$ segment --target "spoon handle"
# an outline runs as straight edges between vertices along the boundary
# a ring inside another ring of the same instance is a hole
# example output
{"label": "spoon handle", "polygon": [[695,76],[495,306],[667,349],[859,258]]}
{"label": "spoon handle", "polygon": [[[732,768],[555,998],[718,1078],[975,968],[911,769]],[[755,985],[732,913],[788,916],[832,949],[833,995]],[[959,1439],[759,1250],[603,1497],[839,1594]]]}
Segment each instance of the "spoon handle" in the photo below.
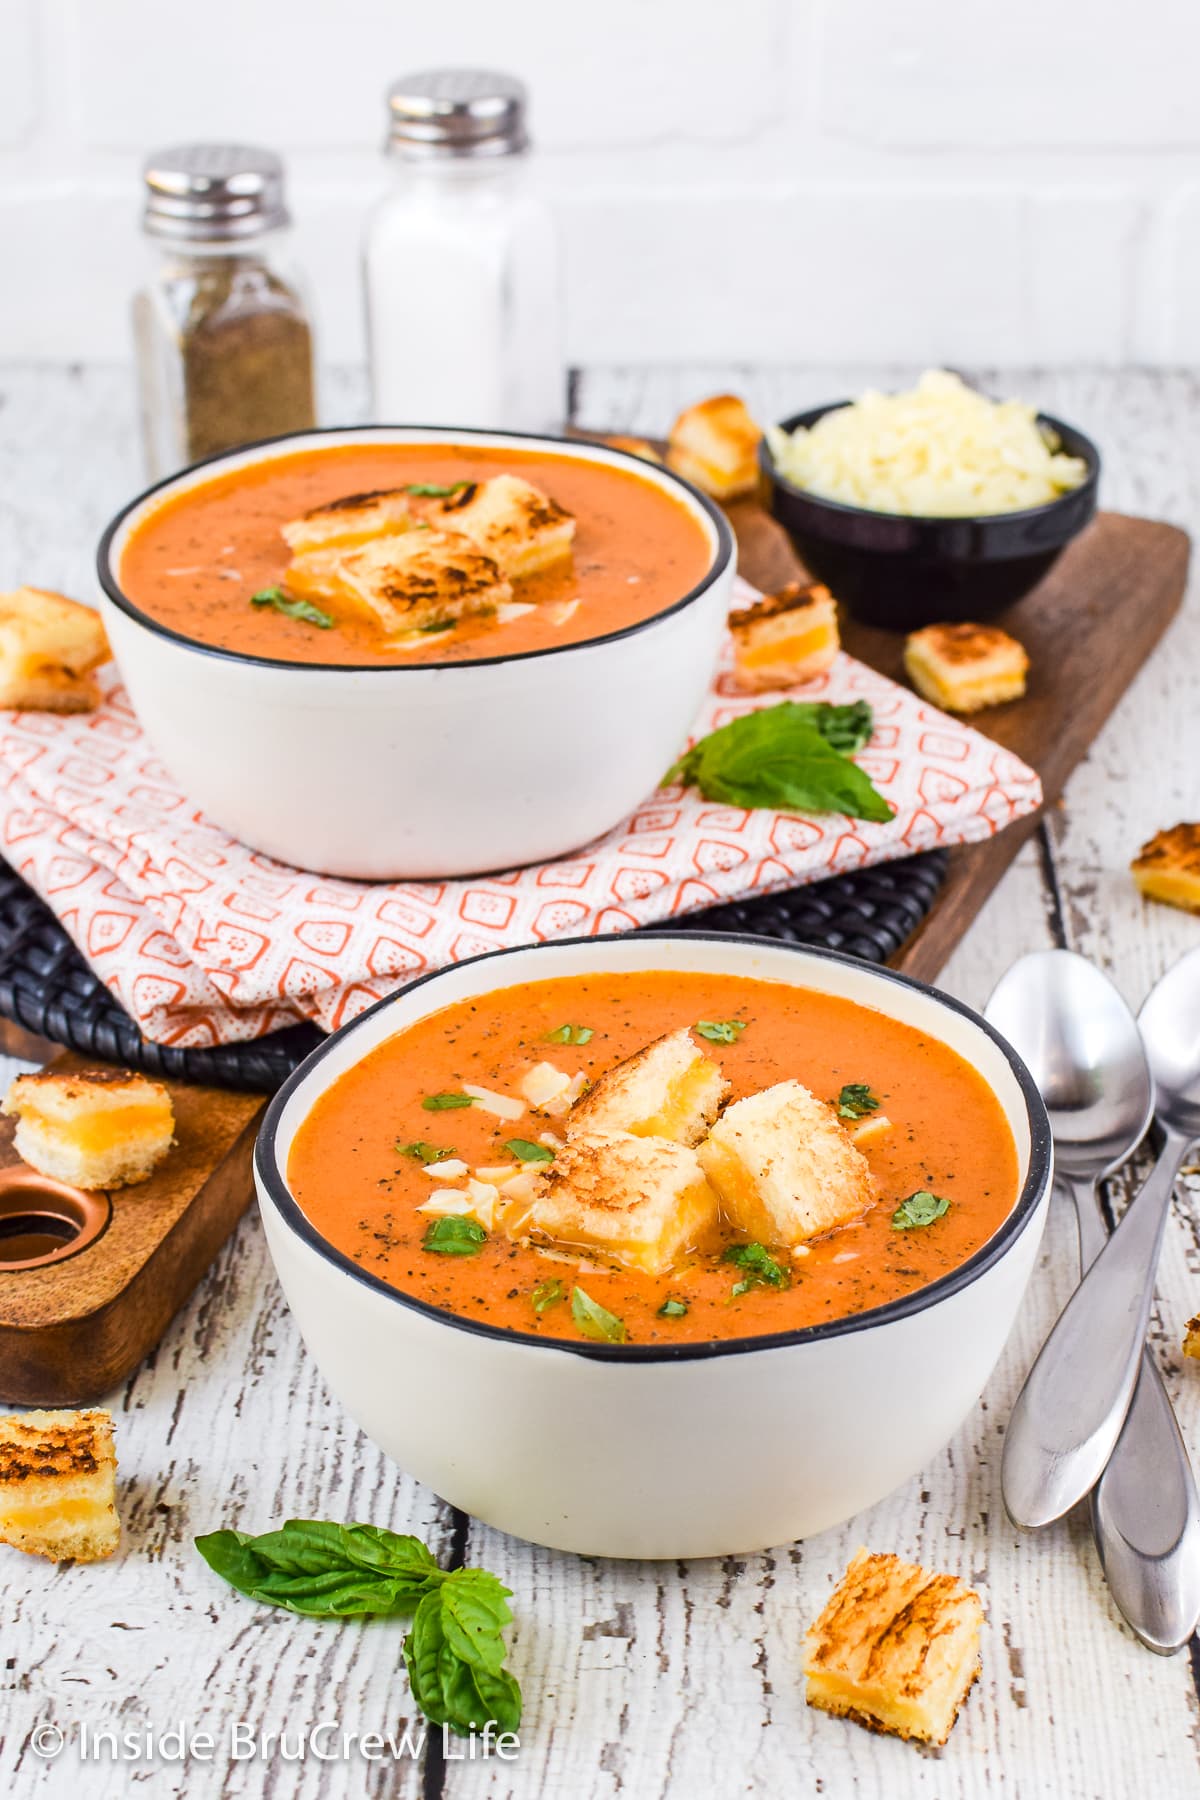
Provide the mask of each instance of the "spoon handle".
{"label": "spoon handle", "polygon": [[1008,1513],[1016,1525],[1034,1528],[1053,1522],[1086,1494],[1099,1479],[1114,1448],[1133,1395],[1149,1318],[1159,1249],[1175,1179],[1188,1140],[1167,1131],[1162,1153],[1149,1177],[1075,1291],[1044,1344],[1018,1398],[1005,1438],[1001,1484]]}
{"label": "spoon handle", "polygon": [[[1200,1615],[1200,1494],[1179,1428],[1154,1357],[1146,1347],[1131,1406],[1110,1461],[1090,1497],[1092,1529],[1109,1587],[1123,1616],[1143,1643],[1160,1654],[1171,1654],[1188,1640]],[[1081,1265],[1085,1272],[1105,1245],[1108,1234],[1093,1181],[1068,1178],[1079,1226]]]}

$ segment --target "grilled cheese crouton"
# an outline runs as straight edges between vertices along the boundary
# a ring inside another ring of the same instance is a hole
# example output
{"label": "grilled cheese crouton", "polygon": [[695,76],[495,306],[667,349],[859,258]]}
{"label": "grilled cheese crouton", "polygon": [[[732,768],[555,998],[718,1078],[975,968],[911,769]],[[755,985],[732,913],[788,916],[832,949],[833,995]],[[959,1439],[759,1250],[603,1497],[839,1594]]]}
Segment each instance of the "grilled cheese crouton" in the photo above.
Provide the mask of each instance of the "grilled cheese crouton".
{"label": "grilled cheese crouton", "polygon": [[467,483],[449,496],[416,500],[416,511],[436,528],[463,534],[494,560],[506,577],[513,581],[571,559],[576,520],[543,491],[521,477],[507,473],[476,483]]}
{"label": "grilled cheese crouton", "polygon": [[904,650],[904,666],[916,690],[933,704],[953,713],[969,713],[1023,696],[1030,659],[1021,644],[996,626],[965,623],[932,624],[908,636]]}
{"label": "grilled cheese crouton", "polygon": [[661,465],[663,461],[662,453],[651,442],[644,438],[620,434],[605,435],[601,441],[611,447]]}
{"label": "grilled cheese crouton", "polygon": [[751,491],[758,485],[757,451],[762,436],[741,399],[732,395],[715,396],[681,412],[671,430],[666,461],[679,474],[717,499],[726,500]]}
{"label": "grilled cheese crouton", "polygon": [[1145,896],[1189,911],[1200,912],[1200,824],[1181,823],[1173,827],[1159,832],[1143,846],[1130,866],[1137,886]]}
{"label": "grilled cheese crouton", "polygon": [[1200,1314],[1187,1321],[1182,1348],[1185,1355],[1195,1359],[1200,1359]]}
{"label": "grilled cheese crouton", "polygon": [[79,1411],[36,1411],[0,1418],[0,1540],[22,1551],[55,1560],[96,1561],[112,1556],[121,1534],[115,1499],[115,1457],[111,1415],[103,1409]]}
{"label": "grilled cheese crouton", "polygon": [[806,1698],[809,1705],[885,1733],[938,1745],[945,1744],[965,1698],[980,1671],[979,1641],[984,1612],[978,1595],[953,1576],[934,1574],[891,1555],[858,1550],[843,1579],[807,1635],[805,1649]]}
{"label": "grilled cheese crouton", "polygon": [[791,582],[775,595],[767,596],[751,606],[729,614],[729,628],[734,642],[736,675],[740,686],[751,691],[789,686],[811,679],[831,666],[840,646],[836,603],[824,585]]}
{"label": "grilled cheese crouton", "polygon": [[694,1146],[714,1120],[731,1088],[717,1064],[698,1046],[687,1028],[665,1035],[607,1071],[573,1104],[567,1119],[567,1134],[617,1131],[672,1140]]}
{"label": "grilled cheese crouton", "polygon": [[469,617],[489,613],[512,599],[512,589],[493,559],[483,553],[469,537],[451,532],[415,530],[374,540],[354,551],[317,550],[294,558],[283,579],[288,590],[294,596],[371,620],[388,634],[436,629]]}
{"label": "grilled cheese crouton", "polygon": [[24,1162],[43,1174],[84,1189],[105,1189],[146,1180],[172,1144],[174,1128],[172,1101],[164,1086],[145,1077],[116,1069],[71,1073],[48,1072],[19,1076],[11,1083],[0,1110],[18,1120],[13,1144]]}
{"label": "grilled cheese crouton", "polygon": [[694,1153],[681,1143],[619,1131],[574,1136],[559,1153],[532,1206],[526,1227],[534,1239],[602,1255],[625,1266],[658,1276],[671,1268],[715,1226],[718,1202]]}
{"label": "grilled cheese crouton", "polygon": [[832,1111],[796,1080],[779,1083],[731,1104],[697,1149],[698,1158],[719,1195],[724,1216],[750,1239],[767,1245],[792,1247],[850,1222],[868,1209],[875,1197],[870,1167]]}
{"label": "grilled cheese crouton", "polygon": [[93,710],[102,697],[91,672],[109,658],[110,652],[102,623],[94,610],[54,592],[23,586],[0,596],[0,708],[69,713]]}
{"label": "grilled cheese crouton", "polygon": [[282,534],[295,555],[327,549],[343,550],[358,547],[374,539],[408,530],[412,522],[410,498],[405,489],[391,489],[346,496],[315,507],[281,528]]}

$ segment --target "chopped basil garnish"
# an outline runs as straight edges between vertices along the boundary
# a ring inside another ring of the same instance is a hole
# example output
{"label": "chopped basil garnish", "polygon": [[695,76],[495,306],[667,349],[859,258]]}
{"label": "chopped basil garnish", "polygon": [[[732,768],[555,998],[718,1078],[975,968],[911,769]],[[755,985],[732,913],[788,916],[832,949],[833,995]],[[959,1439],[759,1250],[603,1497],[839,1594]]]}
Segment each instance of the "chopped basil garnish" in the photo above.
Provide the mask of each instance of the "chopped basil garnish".
{"label": "chopped basil garnish", "polygon": [[415,497],[426,497],[445,498],[460,492],[472,484],[464,480],[450,485],[445,485],[434,483],[417,483],[407,484],[401,491]]}
{"label": "chopped basil garnish", "polygon": [[594,1035],[593,1028],[571,1024],[564,1024],[544,1034],[543,1041],[578,1046],[586,1045]]}
{"label": "chopped basil garnish", "polygon": [[257,607],[270,607],[282,615],[310,624],[322,629],[331,629],[334,625],[334,619],[306,600],[289,598],[282,587],[272,586],[259,591],[251,596],[250,604]]}
{"label": "chopped basil garnish", "polygon": [[472,1096],[461,1092],[442,1092],[424,1097],[422,1103],[423,1109],[433,1112],[471,1107],[474,1103]]}
{"label": "chopped basil garnish", "polygon": [[426,1166],[451,1157],[454,1153],[451,1148],[440,1147],[426,1141],[415,1141],[404,1144],[397,1139],[395,1148],[399,1154],[417,1161]]}
{"label": "chopped basil garnish", "polygon": [[686,1315],[688,1311],[688,1305],[686,1301],[673,1297],[668,1299],[658,1308],[658,1316],[671,1319],[680,1318]]}
{"label": "chopped basil garnish", "polygon": [[698,1035],[713,1043],[730,1044],[738,1042],[740,1035],[746,1028],[746,1021],[732,1019],[720,1021],[709,1021],[703,1020],[697,1023],[694,1028]]}
{"label": "chopped basil garnish", "polygon": [[506,1141],[505,1147],[522,1163],[542,1163],[554,1161],[555,1153],[550,1147],[520,1138],[513,1138]]}
{"label": "chopped basil garnish", "polygon": [[421,634],[439,634],[453,629],[457,623],[456,619],[449,618],[432,621],[417,628]]}
{"label": "chopped basil garnish", "polygon": [[551,1278],[538,1283],[533,1290],[531,1298],[535,1312],[540,1316],[550,1307],[566,1299],[565,1287],[561,1280]]}
{"label": "chopped basil garnish", "polygon": [[488,1240],[488,1233],[477,1220],[467,1215],[450,1215],[435,1219],[428,1228],[423,1239],[423,1249],[441,1255],[467,1256],[476,1254]]}
{"label": "chopped basil garnish", "polygon": [[807,813],[834,812],[879,823],[893,818],[893,808],[874,787],[865,772],[842,752],[842,744],[851,740],[844,731],[835,745],[829,734],[833,721],[812,704],[787,701],[740,716],[701,738],[667,772],[661,785],[678,782],[697,788],[706,799],[743,808],[773,808],[784,812]]}
{"label": "chopped basil garnish", "polygon": [[627,1333],[623,1322],[593,1299],[579,1286],[573,1286],[571,1296],[571,1311],[574,1322],[583,1335],[599,1341],[620,1342],[625,1341]]}
{"label": "chopped basil garnish", "polygon": [[836,1104],[838,1117],[844,1120],[858,1120],[878,1110],[881,1103],[880,1098],[873,1093],[867,1083],[845,1084],[841,1090]]}
{"label": "chopped basil garnish", "polygon": [[899,1230],[916,1228],[928,1226],[946,1214],[950,1208],[950,1201],[927,1190],[919,1190],[901,1202],[892,1215],[892,1227]]}
{"label": "chopped basil garnish", "polygon": [[788,1272],[759,1242],[730,1245],[724,1253],[723,1260],[735,1265],[743,1271],[743,1278],[731,1289],[734,1296],[742,1295],[758,1285],[768,1285],[778,1288],[786,1288],[791,1281]]}

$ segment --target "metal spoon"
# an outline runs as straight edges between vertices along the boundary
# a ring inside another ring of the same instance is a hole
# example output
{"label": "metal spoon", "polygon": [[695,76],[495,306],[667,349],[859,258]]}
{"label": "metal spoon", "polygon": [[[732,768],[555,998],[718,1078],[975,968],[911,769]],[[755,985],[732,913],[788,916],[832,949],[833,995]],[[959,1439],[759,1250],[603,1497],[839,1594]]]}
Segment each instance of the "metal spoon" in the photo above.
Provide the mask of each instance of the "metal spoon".
{"label": "metal spoon", "polygon": [[[987,1007],[987,1016],[1023,1056],[1046,1102],[1055,1141],[1057,1172],[1075,1201],[1082,1268],[1085,1272],[1104,1246],[1108,1234],[1096,1189],[1097,1181],[1120,1165],[1145,1135],[1153,1103],[1153,1084],[1135,1020],[1114,986],[1090,962],[1065,950],[1024,956],[1002,979]],[[1188,1640],[1200,1614],[1200,1495],[1174,1415],[1152,1354],[1146,1349],[1131,1408],[1107,1469],[1091,1496],[1092,1525],[1103,1567],[1118,1607],[1144,1644],[1161,1653],[1171,1653]],[[1004,1457],[1021,1453],[1011,1429]]]}
{"label": "metal spoon", "polygon": [[1007,1434],[1002,1474],[1006,1506],[1015,1523],[1034,1528],[1060,1517],[1097,1483],[1115,1447],[1132,1400],[1150,1314],[1157,1261],[1175,1178],[1190,1142],[1200,1134],[1200,948],[1182,959],[1162,978],[1144,1004],[1139,1020],[1156,1088],[1156,1115],[1165,1140],[1154,1170],[1095,1259],[1047,1339],[1017,1401]]}

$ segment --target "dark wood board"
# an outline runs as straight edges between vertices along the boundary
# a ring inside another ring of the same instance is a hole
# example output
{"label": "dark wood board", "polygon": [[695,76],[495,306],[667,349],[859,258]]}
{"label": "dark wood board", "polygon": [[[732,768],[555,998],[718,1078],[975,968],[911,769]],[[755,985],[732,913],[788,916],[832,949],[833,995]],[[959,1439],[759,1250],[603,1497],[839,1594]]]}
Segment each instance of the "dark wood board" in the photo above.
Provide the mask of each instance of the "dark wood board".
{"label": "dark wood board", "polygon": [[[1191,540],[1181,529],[1164,523],[1103,512],[1065,552],[1037,589],[996,621],[1026,645],[1031,661],[1028,690],[1023,699],[973,716],[972,724],[1037,770],[1047,805],[1053,804],[1181,605],[1187,578]],[[946,884],[922,925],[892,961],[894,966],[925,980],[934,979],[1039,820],[1037,814],[1002,831],[985,843],[953,849]],[[738,538],[740,572],[755,586],[770,591],[805,573],[788,536],[757,500],[744,500],[727,508]],[[848,652],[903,684],[906,680],[902,665],[903,636],[842,617],[842,640]]]}
{"label": "dark wood board", "polygon": [[[266,1101],[262,1096],[168,1081],[176,1118],[176,1142],[148,1181],[111,1191],[112,1218],[102,1236],[75,1255],[37,1269],[0,1269],[0,1402],[24,1405],[77,1405],[94,1401],[119,1384],[159,1341],[168,1324],[199,1281],[252,1198],[251,1158],[258,1121]],[[14,1121],[0,1118],[0,1169],[20,1164],[12,1143]],[[98,1066],[65,1052],[49,1066],[63,1072]]]}

